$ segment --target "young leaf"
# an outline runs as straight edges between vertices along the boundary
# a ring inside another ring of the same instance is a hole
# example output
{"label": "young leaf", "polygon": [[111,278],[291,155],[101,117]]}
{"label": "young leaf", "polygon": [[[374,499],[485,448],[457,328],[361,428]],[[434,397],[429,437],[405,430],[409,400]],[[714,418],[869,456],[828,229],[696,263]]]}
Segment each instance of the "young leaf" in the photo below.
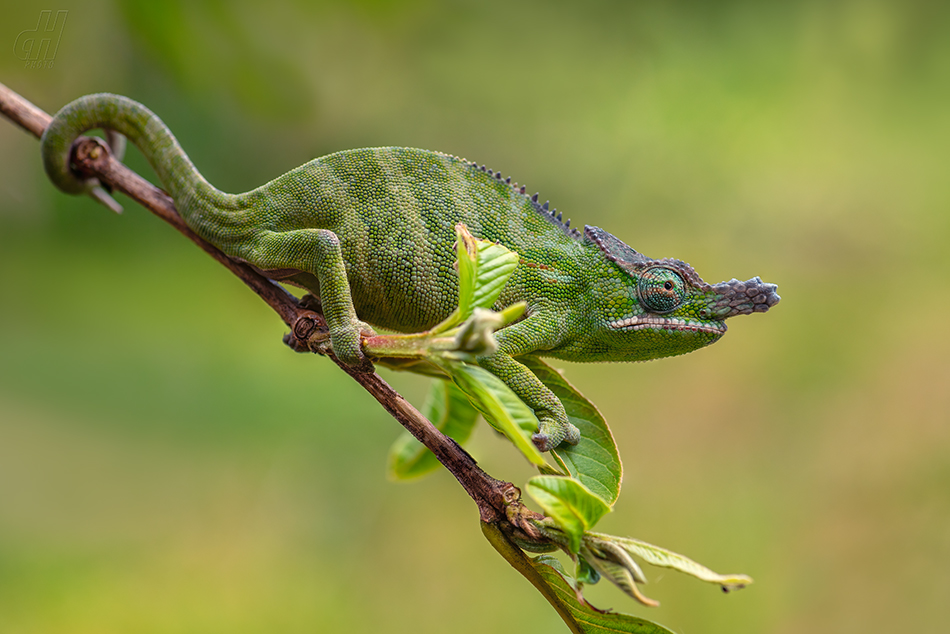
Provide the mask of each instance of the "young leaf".
{"label": "young leaf", "polygon": [[474,308],[490,309],[500,295],[510,276],[518,265],[519,255],[501,245],[488,241],[474,238],[465,225],[460,223],[456,227],[459,283],[459,321],[463,321],[470,316]]}
{"label": "young leaf", "polygon": [[[442,379],[437,379],[432,382],[422,413],[438,429],[460,444],[464,444],[473,430],[478,414],[465,395],[453,382]],[[403,480],[420,477],[438,468],[439,463],[435,456],[408,432],[403,432],[390,449],[387,472],[392,479]]]}
{"label": "young leaf", "polygon": [[482,522],[482,531],[495,549],[545,597],[574,634],[673,634],[670,630],[658,624],[631,615],[602,611],[592,606],[582,598],[568,580],[570,578],[557,560],[551,557],[540,556],[533,560],[529,558],[506,537],[496,525]]}
{"label": "young leaf", "polygon": [[544,475],[531,477],[526,486],[527,492],[535,499],[545,512],[566,534],[570,551],[575,554],[579,551],[583,534],[594,526],[604,514],[610,511],[610,507],[598,496],[594,494],[579,481],[569,477]]}
{"label": "young leaf", "polygon": [[469,359],[474,362],[477,357],[493,354],[498,348],[497,341],[494,336],[494,331],[502,327],[504,323],[502,314],[484,308],[475,308],[469,318],[453,331],[455,335],[451,351],[459,353],[458,357]]}
{"label": "young leaf", "polygon": [[531,440],[531,436],[538,428],[538,421],[532,410],[525,405],[499,378],[478,366],[458,362],[442,361],[441,366],[491,426],[504,435],[535,465],[547,465],[546,461]]}
{"label": "young leaf", "polygon": [[570,574],[566,572],[560,560],[556,557],[546,554],[541,554],[534,557],[529,557],[529,560],[533,566],[537,567],[537,565],[542,564],[552,567],[563,577],[568,584],[573,587],[576,585],[576,581],[572,584],[572,579]]}
{"label": "young leaf", "polygon": [[577,559],[575,574],[576,581],[580,584],[591,585],[597,584],[600,580],[601,576],[597,570],[590,565],[584,557],[580,556]]}
{"label": "young leaf", "polygon": [[584,538],[587,543],[598,548],[604,548],[605,544],[619,546],[629,553],[638,556],[648,563],[656,566],[670,568],[689,574],[701,580],[721,585],[725,591],[740,589],[754,582],[749,576],[736,574],[726,575],[719,574],[686,557],[657,546],[637,540],[596,533],[588,533]]}
{"label": "young leaf", "polygon": [[642,594],[629,568],[612,560],[598,557],[585,547],[581,547],[581,556],[602,576],[608,578],[610,582],[647,607],[654,608],[661,604]]}
{"label": "young leaf", "polygon": [[612,507],[619,495],[622,477],[622,466],[617,448],[607,424],[595,405],[581,394],[556,370],[537,357],[528,356],[517,359],[536,375],[558,398],[564,406],[569,419],[579,430],[581,435],[580,441],[575,447],[564,444],[552,451],[570,474]]}
{"label": "young leaf", "polygon": [[[644,583],[645,579],[638,566],[626,552],[618,547],[615,552],[596,552],[589,547],[589,540],[585,535],[584,544],[581,548],[579,559],[586,562],[627,594],[641,603],[649,607],[657,607],[660,603],[643,595],[638,588],[637,583]],[[617,557],[618,551],[621,556]]]}

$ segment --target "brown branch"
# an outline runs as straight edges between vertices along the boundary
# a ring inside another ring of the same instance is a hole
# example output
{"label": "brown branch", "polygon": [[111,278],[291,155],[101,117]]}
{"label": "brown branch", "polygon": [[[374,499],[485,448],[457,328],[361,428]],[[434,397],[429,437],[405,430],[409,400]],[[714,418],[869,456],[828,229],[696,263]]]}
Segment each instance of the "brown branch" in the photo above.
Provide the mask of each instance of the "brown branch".
{"label": "brown branch", "polygon": [[8,118],[38,138],[42,136],[43,132],[52,119],[48,114],[8,88],[0,82],[0,112]]}
{"label": "brown branch", "polygon": [[[321,314],[302,307],[295,297],[247,264],[233,260],[189,229],[175,208],[172,198],[113,158],[108,146],[98,139],[83,136],[74,144],[72,154],[74,170],[87,177],[94,176],[104,184],[127,195],[171,225],[241,279],[275,311],[291,329],[294,349],[305,349],[307,339],[319,329],[325,330],[325,323]],[[443,434],[377,374],[364,368],[353,368],[328,355],[342,369],[372,395],[391,415],[436,456],[439,461],[452,473],[476,503],[482,522],[506,524],[508,532],[519,530],[533,536],[534,532],[527,519],[536,515],[519,505],[520,491],[513,484],[494,479],[479,468],[474,459],[454,441]],[[37,137],[41,136],[51,117],[0,82],[0,110],[5,116]]]}

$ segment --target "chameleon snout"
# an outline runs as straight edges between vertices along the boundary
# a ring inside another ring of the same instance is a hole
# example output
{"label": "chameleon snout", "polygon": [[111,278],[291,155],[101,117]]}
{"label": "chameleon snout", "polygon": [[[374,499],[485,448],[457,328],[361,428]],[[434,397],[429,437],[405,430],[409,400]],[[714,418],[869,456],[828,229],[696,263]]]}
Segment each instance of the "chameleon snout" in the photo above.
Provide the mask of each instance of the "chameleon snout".
{"label": "chameleon snout", "polygon": [[781,300],[777,292],[777,285],[763,282],[758,276],[744,282],[739,281],[735,278],[727,282],[722,282],[713,286],[714,298],[710,303],[710,308],[713,313],[724,319],[734,316],[767,311]]}

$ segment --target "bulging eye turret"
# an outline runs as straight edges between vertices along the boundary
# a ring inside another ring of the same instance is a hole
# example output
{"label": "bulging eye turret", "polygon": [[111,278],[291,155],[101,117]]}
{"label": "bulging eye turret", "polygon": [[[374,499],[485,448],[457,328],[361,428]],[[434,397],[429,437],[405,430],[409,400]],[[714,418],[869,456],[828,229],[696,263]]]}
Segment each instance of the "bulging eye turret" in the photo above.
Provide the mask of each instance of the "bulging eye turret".
{"label": "bulging eye turret", "polygon": [[643,272],[640,276],[637,289],[640,300],[644,307],[653,312],[664,313],[674,310],[682,303],[686,293],[685,284],[681,276],[671,269],[660,267],[654,267]]}

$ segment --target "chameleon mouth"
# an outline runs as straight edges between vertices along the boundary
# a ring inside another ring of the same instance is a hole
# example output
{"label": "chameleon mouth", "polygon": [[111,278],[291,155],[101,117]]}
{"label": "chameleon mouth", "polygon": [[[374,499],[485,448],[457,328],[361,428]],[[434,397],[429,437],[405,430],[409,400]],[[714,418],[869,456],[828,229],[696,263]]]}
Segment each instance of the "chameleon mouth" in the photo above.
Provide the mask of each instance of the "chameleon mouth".
{"label": "chameleon mouth", "polygon": [[684,319],[651,315],[642,315],[611,322],[607,325],[612,329],[627,331],[650,330],[659,330],[679,332],[688,332],[720,335],[726,332],[727,328],[726,323],[711,323]]}

